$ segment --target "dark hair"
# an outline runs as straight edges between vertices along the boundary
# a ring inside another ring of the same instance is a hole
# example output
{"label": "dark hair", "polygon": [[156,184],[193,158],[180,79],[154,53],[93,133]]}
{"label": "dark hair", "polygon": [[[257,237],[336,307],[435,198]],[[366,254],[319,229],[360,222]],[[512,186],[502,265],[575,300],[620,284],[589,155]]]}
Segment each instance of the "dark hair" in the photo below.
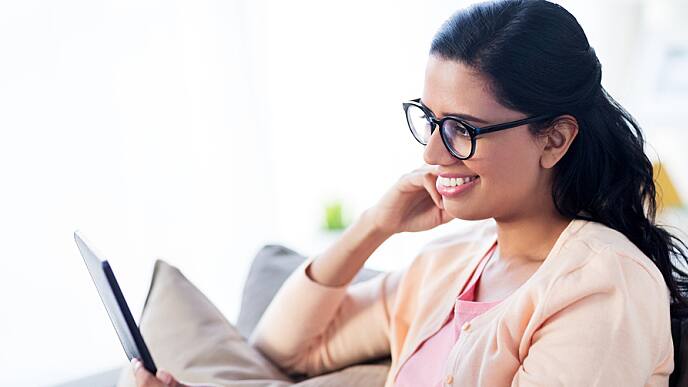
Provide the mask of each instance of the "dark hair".
{"label": "dark hair", "polygon": [[[553,202],[560,213],[571,218],[585,219],[601,223],[622,233],[653,261],[662,274],[671,294],[671,313],[688,312],[688,274],[675,265],[672,256],[688,263],[685,243],[656,223],[656,194],[652,164],[644,151],[644,139],[638,122],[601,87],[601,65],[583,30],[573,15],[559,5],[543,0],[507,0],[480,3],[458,11],[444,23],[432,41],[430,54],[445,59],[459,61],[477,70],[489,80],[491,89],[500,103],[507,107],[530,115],[549,114],[570,114],[576,118],[580,130],[567,152],[559,162],[555,170],[552,192]],[[532,133],[538,133],[551,126],[555,119],[529,126]]]}

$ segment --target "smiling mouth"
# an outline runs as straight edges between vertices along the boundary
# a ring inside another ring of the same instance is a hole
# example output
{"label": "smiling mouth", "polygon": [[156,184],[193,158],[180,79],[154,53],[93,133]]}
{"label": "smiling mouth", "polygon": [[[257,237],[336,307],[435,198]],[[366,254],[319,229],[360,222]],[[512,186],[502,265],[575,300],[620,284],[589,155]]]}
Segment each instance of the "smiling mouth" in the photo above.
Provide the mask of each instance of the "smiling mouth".
{"label": "smiling mouth", "polygon": [[448,188],[460,186],[471,182],[480,178],[476,175],[462,178],[452,178],[438,177],[438,183],[443,186]]}

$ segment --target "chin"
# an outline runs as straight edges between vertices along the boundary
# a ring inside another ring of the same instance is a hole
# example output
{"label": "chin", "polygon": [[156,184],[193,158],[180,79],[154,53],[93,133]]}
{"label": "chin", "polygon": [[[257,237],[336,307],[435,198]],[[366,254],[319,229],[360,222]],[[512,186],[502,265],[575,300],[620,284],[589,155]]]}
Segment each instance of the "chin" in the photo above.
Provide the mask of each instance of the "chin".
{"label": "chin", "polygon": [[448,205],[449,201],[445,201],[445,211],[454,218],[464,220],[471,221],[484,220],[492,217],[488,214],[481,213],[478,211],[471,211],[460,205],[456,204],[456,205],[449,204]]}

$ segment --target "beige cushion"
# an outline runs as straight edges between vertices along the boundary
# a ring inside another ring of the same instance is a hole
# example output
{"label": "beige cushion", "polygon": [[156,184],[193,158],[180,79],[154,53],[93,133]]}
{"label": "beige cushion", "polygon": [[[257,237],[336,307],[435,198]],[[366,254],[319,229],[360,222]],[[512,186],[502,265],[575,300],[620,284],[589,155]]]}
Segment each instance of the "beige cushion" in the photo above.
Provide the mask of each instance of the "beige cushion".
{"label": "beige cushion", "polygon": [[[247,343],[245,338],[226,320],[218,309],[176,268],[161,260],[156,260],[148,296],[140,322],[140,329],[158,368],[168,370],[179,380],[188,384],[208,386],[258,386],[271,387],[294,386],[322,387],[351,386],[383,386],[389,368],[388,364],[364,364],[351,366],[341,370],[294,383],[256,349]],[[128,364],[122,368],[117,387],[133,387],[135,384],[131,368]]]}
{"label": "beige cushion", "polygon": [[[176,268],[161,260],[157,260],[155,266],[148,295],[140,322],[140,329],[157,367],[171,371],[178,380],[194,383],[225,385],[267,386],[291,386],[292,382],[246,341],[223,316],[219,310]],[[117,386],[122,387],[135,386],[131,367],[127,365],[122,371]]]}
{"label": "beige cushion", "polygon": [[390,367],[390,359],[384,359],[376,363],[356,365],[352,365],[340,370],[307,379],[293,385],[293,387],[383,387]]}

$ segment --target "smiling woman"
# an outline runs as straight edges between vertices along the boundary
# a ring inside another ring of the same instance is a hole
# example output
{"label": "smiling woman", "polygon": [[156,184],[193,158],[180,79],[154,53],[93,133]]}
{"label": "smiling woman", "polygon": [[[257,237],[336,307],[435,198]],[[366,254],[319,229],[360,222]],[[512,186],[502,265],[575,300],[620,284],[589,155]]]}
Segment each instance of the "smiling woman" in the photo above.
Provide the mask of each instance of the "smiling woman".
{"label": "smiling woman", "polygon": [[[408,125],[414,139],[426,147],[423,155],[426,165],[405,175],[328,250],[304,264],[279,291],[250,340],[285,370],[316,374],[389,352],[393,361],[385,386],[519,386],[666,385],[674,366],[669,312],[686,310],[687,275],[671,262],[671,254],[686,262],[685,244],[655,223],[655,190],[651,164],[643,150],[644,138],[636,121],[601,87],[601,64],[576,19],[561,6],[542,0],[511,0],[480,3],[455,13],[435,34],[428,57],[422,98],[403,103]],[[452,235],[429,243],[406,269],[383,275],[364,285],[347,285],[369,255],[390,234],[434,228],[452,218],[489,221],[465,234]]]}
{"label": "smiling woman", "polygon": [[[481,3],[454,13],[436,34],[429,51],[422,97],[403,104],[410,131],[424,147],[424,165],[402,176],[377,203],[364,212],[327,251],[308,258],[283,284],[248,341],[287,372],[315,375],[390,354],[391,367],[384,386],[666,386],[674,368],[670,313],[688,310],[688,275],[676,266],[671,256],[688,263],[685,244],[655,223],[655,189],[651,164],[644,152],[644,137],[637,122],[601,87],[602,67],[578,21],[562,7],[544,0],[508,0]],[[478,221],[474,228],[433,240],[424,247],[409,266],[353,285],[351,281],[375,249],[393,234],[431,229],[454,219]]]}

